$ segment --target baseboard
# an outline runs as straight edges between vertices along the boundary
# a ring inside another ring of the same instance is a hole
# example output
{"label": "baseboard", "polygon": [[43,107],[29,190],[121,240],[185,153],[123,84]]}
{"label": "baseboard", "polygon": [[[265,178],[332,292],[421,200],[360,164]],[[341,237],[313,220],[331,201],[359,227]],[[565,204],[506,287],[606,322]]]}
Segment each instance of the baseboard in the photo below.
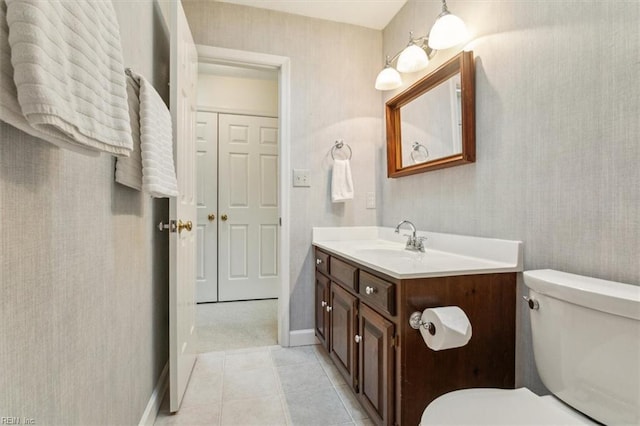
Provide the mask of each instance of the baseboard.
{"label": "baseboard", "polygon": [[289,336],[289,346],[293,347],[296,346],[300,346],[311,345],[319,343],[319,342],[315,336],[314,329],[305,329],[303,330],[298,330],[290,331]]}
{"label": "baseboard", "polygon": [[169,384],[168,382],[169,362],[167,362],[161,373],[157,384],[153,391],[143,414],[139,422],[139,426],[153,426],[155,422],[163,399]]}

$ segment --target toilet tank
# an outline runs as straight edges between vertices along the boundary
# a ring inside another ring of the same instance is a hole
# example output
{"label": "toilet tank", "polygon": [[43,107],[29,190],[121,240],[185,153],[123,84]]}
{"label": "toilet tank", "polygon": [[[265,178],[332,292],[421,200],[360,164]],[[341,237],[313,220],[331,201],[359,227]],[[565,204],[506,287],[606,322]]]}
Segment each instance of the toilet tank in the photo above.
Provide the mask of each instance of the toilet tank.
{"label": "toilet tank", "polygon": [[533,346],[536,365],[542,381],[554,395],[581,412],[606,425],[626,424],[640,425],[640,287],[632,285],[592,278],[551,270],[524,271],[524,281],[529,290],[529,297],[539,303],[530,311]]}

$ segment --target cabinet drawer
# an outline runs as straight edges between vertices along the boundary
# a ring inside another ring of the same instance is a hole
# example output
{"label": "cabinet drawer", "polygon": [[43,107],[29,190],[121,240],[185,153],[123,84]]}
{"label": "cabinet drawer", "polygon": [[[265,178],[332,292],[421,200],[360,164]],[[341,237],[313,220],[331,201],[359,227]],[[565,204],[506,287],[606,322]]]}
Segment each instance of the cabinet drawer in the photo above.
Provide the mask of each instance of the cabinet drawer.
{"label": "cabinet drawer", "polygon": [[359,279],[360,283],[360,288],[359,293],[363,301],[382,309],[391,315],[395,315],[395,285],[368,273],[361,270]]}
{"label": "cabinet drawer", "polygon": [[317,249],[315,251],[315,257],[316,269],[321,272],[328,275],[329,273],[329,257],[331,257],[327,254]]}
{"label": "cabinet drawer", "polygon": [[337,282],[347,287],[352,289],[357,292],[358,291],[357,282],[357,268],[346,263],[340,260],[330,256],[330,270],[331,276],[335,278]]}

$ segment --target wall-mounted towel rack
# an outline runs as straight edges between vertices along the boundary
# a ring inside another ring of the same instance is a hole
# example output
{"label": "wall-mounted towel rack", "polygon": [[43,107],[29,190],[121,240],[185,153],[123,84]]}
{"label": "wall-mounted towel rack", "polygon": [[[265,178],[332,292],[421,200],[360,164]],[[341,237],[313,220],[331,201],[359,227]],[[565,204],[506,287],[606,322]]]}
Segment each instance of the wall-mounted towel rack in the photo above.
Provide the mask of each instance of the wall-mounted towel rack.
{"label": "wall-mounted towel rack", "polygon": [[345,147],[349,150],[348,157],[349,158],[345,158],[349,160],[352,158],[352,151],[351,147],[347,144],[344,143],[343,140],[338,140],[336,141],[335,141],[334,145],[331,149],[331,156],[334,161],[335,159],[335,155],[333,154],[337,151],[335,150],[340,150]]}
{"label": "wall-mounted towel rack", "polygon": [[[415,141],[412,146],[412,150],[410,154],[410,156],[414,163],[420,163],[426,161],[429,156],[429,153],[426,147],[420,143],[416,141]],[[420,157],[416,158],[416,155],[419,155],[423,157],[423,159],[420,159]]]}

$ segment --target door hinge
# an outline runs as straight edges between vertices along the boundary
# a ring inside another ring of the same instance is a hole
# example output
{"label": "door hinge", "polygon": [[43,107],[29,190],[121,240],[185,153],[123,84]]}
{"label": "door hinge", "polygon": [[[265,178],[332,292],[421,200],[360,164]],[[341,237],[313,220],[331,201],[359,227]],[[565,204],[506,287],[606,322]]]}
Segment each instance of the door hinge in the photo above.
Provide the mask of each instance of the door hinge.
{"label": "door hinge", "polygon": [[392,339],[391,347],[399,347],[399,335],[396,334]]}
{"label": "door hinge", "polygon": [[279,217],[279,226],[282,226],[282,219],[283,218]]}

